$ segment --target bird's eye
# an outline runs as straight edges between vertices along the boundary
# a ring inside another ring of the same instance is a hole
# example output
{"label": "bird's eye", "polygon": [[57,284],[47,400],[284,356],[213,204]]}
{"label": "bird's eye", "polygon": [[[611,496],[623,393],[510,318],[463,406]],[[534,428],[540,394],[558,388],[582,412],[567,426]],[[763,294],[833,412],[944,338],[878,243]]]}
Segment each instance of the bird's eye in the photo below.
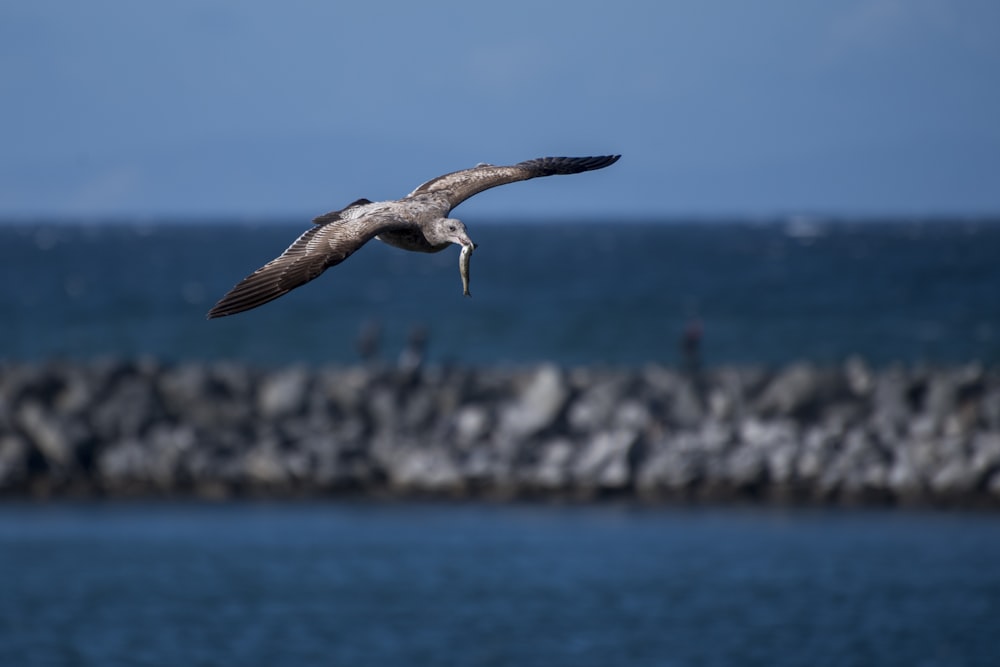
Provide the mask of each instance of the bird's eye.
{"label": "bird's eye", "polygon": [[453,231],[452,232],[456,231],[456,227],[454,224],[450,224],[449,227],[449,231]]}

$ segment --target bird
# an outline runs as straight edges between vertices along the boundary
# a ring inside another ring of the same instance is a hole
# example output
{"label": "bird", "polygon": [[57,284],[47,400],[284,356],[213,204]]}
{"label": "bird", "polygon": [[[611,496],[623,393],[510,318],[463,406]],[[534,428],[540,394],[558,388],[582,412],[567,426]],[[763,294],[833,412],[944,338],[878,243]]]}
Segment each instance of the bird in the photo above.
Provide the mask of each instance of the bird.
{"label": "bird", "polygon": [[474,167],[444,174],[422,184],[402,199],[374,202],[364,198],[355,200],[345,207],[313,218],[313,226],[299,236],[283,253],[240,281],[211,308],[207,315],[208,319],[224,317],[259,307],[316,278],[327,269],[342,262],[373,238],[395,247],[410,251],[433,253],[443,250],[453,243],[461,246],[460,265],[464,294],[469,296],[468,283],[469,257],[476,246],[462,221],[448,216],[452,210],[467,199],[488,189],[506,184],[545,176],[575,174],[604,168],[618,162],[620,154],[582,157],[542,157],[507,166],[480,163]]}

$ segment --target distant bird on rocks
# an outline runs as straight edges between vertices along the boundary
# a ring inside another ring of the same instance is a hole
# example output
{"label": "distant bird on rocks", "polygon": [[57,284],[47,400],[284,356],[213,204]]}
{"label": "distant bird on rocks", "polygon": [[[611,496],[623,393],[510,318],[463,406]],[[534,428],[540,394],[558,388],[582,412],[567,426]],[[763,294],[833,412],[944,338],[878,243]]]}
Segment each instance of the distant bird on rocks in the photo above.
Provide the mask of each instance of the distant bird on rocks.
{"label": "distant bird on rocks", "polygon": [[261,306],[314,279],[327,269],[345,260],[372,238],[405,250],[437,253],[453,243],[461,246],[460,265],[464,294],[469,295],[468,284],[470,256],[476,245],[469,237],[465,226],[460,220],[447,217],[451,210],[470,197],[490,188],[509,183],[552,175],[573,174],[604,168],[618,161],[619,155],[586,157],[545,157],[526,161],[510,166],[484,164],[443,175],[428,181],[400,200],[375,202],[360,198],[342,209],[319,216],[312,221],[315,225],[300,236],[280,255],[238,283],[208,312],[208,318],[224,317]]}

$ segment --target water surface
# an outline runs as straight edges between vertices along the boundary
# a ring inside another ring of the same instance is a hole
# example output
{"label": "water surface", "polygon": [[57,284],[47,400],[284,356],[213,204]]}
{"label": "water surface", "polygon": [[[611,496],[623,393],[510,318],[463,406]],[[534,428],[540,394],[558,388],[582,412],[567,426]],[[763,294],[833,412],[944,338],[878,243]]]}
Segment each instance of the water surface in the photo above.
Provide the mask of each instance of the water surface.
{"label": "water surface", "polygon": [[994,665],[1000,653],[1000,518],[992,515],[875,511],[710,510],[467,505],[182,503],[82,504],[0,505],[0,665],[535,665],[540,666],[785,665]]}
{"label": "water surface", "polygon": [[610,220],[603,224],[468,224],[480,247],[472,259],[471,299],[462,296],[457,247],[435,254],[409,253],[374,242],[312,282],[259,310],[208,322],[204,314],[228,288],[285,249],[309,225],[299,222],[254,226],[234,224],[64,225],[0,226],[0,359],[149,355],[172,360],[228,358],[257,363],[354,363],[358,332],[371,321],[381,324],[383,359],[396,360],[414,326],[427,327],[431,361],[483,364],[553,361],[560,364],[676,363],[681,333],[692,319],[703,322],[703,352],[707,363],[779,364],[802,360],[836,364],[854,353],[877,363],[1000,362],[1000,224],[949,222],[859,222],[850,224],[630,223]]}

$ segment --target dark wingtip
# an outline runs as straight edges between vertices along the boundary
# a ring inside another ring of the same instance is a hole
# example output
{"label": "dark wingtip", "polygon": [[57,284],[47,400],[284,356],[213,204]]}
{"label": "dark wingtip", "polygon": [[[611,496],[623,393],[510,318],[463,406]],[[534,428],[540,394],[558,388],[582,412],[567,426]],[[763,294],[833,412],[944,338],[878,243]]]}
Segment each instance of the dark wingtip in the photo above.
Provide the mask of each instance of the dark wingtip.
{"label": "dark wingtip", "polygon": [[224,299],[210,309],[206,315],[206,320],[216,319],[234,314],[241,311],[235,311],[226,307],[225,308]]}
{"label": "dark wingtip", "polygon": [[276,288],[268,282],[260,281],[260,273],[255,273],[243,280],[227,293],[208,311],[206,318],[210,320],[233,315],[253,309],[271,301],[286,293],[287,289]]}
{"label": "dark wingtip", "polygon": [[207,314],[205,318],[210,320],[233,315],[253,309],[265,304],[285,294],[289,290],[271,290],[263,293],[253,290],[253,286],[242,283],[226,294]]}
{"label": "dark wingtip", "polygon": [[577,158],[585,168],[584,170],[591,170],[603,168],[616,163],[621,157],[620,153],[615,155],[591,156],[583,158]]}
{"label": "dark wingtip", "polygon": [[576,157],[546,157],[530,160],[517,165],[535,170],[541,176],[567,174],[574,174],[604,168],[619,161],[621,154],[611,155]]}

